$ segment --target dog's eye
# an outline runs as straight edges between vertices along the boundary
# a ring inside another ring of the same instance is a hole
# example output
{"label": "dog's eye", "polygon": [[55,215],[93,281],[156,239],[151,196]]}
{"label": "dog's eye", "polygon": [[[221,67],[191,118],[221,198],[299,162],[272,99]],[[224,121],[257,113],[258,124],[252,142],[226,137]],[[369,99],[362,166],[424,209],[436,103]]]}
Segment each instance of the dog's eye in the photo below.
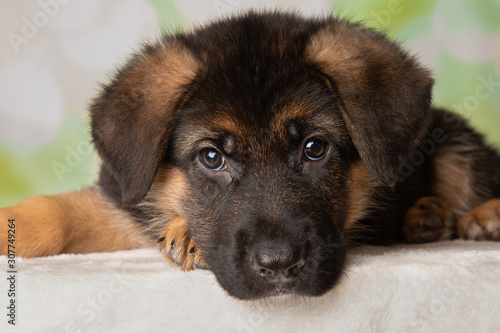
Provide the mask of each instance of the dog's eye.
{"label": "dog's eye", "polygon": [[304,148],[304,153],[306,157],[310,160],[315,161],[322,159],[325,155],[327,151],[328,147],[328,143],[324,140],[317,138],[312,138],[307,141],[306,142]]}
{"label": "dog's eye", "polygon": [[223,155],[217,150],[212,148],[208,148],[202,150],[199,155],[200,161],[202,165],[206,168],[210,170],[216,171],[220,170],[224,167],[225,163],[225,159]]}

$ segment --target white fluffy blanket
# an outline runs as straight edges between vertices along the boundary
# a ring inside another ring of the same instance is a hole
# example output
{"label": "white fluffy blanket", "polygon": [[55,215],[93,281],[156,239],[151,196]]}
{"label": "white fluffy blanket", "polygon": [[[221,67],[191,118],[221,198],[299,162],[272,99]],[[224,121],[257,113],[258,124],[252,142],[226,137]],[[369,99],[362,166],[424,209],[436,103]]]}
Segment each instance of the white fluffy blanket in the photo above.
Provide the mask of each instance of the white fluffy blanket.
{"label": "white fluffy blanket", "polygon": [[[18,260],[18,269],[16,291],[16,327],[8,324],[6,314],[8,282],[4,277],[0,285],[1,317],[0,332],[500,332],[500,243],[455,241],[416,246],[402,245],[391,247],[362,247],[350,253],[346,275],[335,289],[320,298],[280,297],[257,301],[239,301],[228,296],[218,285],[212,273],[205,271],[184,272],[164,262],[157,250],[153,249],[82,255],[65,255],[43,258]],[[0,257],[1,265],[6,268],[6,257]]]}

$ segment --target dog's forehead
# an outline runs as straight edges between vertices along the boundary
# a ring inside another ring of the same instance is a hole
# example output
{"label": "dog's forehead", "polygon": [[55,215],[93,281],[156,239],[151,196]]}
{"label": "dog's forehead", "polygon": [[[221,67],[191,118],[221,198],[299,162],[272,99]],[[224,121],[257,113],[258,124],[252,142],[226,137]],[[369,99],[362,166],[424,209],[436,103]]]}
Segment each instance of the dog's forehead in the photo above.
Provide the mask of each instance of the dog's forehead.
{"label": "dog's forehead", "polygon": [[[277,144],[284,143],[292,136],[299,137],[312,130],[332,131],[343,126],[343,121],[337,107],[337,98],[329,85],[325,76],[303,57],[303,50],[309,39],[306,26],[291,32],[284,28],[290,26],[271,21],[269,25],[263,25],[257,29],[258,33],[243,24],[233,25],[230,30],[225,26],[214,25],[209,29],[200,31],[186,40],[188,46],[203,65],[191,89],[189,100],[181,112],[179,124],[182,129],[176,132],[183,145],[194,146],[197,142],[205,140],[216,142],[219,147],[224,145],[223,140],[227,140],[225,147],[243,143],[252,150],[264,150],[271,147],[276,150]],[[254,24],[264,23],[259,20]]]}
{"label": "dog's forehead", "polygon": [[196,113],[196,118],[202,118],[204,122],[222,130],[234,129],[243,127],[248,131],[254,128],[258,129],[275,127],[280,129],[290,121],[310,119],[326,113],[336,104],[336,98],[326,78],[322,76],[296,59],[284,59],[274,54],[266,54],[266,50],[256,48],[256,54],[248,61],[237,59],[227,60],[205,72],[198,81],[192,95],[192,106],[191,113]]}
{"label": "dog's forehead", "polygon": [[275,151],[281,149],[285,149],[290,140],[300,141],[306,136],[312,133],[320,133],[324,135],[338,136],[339,141],[345,140],[344,124],[337,107],[335,97],[326,89],[322,89],[315,83],[310,87],[311,91],[307,92],[304,88],[279,91],[270,103],[262,105],[254,103],[241,103],[221,97],[216,99],[205,100],[201,97],[196,98],[194,103],[187,106],[180,120],[177,132],[177,144],[182,145],[185,151],[193,151],[200,148],[200,144],[212,143],[226,153],[232,154],[235,150],[244,150],[248,153]]}

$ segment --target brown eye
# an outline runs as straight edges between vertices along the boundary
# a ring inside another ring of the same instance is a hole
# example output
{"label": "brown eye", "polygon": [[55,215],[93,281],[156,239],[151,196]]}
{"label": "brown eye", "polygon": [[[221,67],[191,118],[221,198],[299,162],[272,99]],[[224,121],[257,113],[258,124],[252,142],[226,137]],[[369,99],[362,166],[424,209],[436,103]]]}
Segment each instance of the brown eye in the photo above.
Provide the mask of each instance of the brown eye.
{"label": "brown eye", "polygon": [[204,149],[200,152],[199,157],[201,164],[206,168],[210,170],[215,171],[221,170],[224,166],[225,164],[225,160],[223,155],[217,150],[213,148],[206,148],[208,149]]}
{"label": "brown eye", "polygon": [[324,140],[317,138],[312,138],[308,140],[307,140],[304,147],[304,154],[309,160],[316,161],[322,159],[326,154],[328,147],[328,143]]}

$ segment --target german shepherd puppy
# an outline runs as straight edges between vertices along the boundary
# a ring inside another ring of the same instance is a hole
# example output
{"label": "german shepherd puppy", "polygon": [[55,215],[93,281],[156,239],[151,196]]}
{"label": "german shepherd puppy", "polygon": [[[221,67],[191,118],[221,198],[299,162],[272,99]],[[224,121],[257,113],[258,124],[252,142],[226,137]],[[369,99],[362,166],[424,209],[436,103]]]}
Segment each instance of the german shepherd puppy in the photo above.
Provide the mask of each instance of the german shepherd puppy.
{"label": "german shepherd puppy", "polygon": [[103,162],[97,185],[75,193],[34,197],[0,211],[1,254],[7,254],[8,220],[14,219],[17,255],[25,257],[131,249],[157,244],[165,257],[184,269],[203,268],[212,270],[222,287],[231,295],[245,300],[279,294],[322,295],[335,285],[345,266],[347,250],[353,245],[404,242],[418,243],[458,238],[500,240],[500,156],[456,114],[431,107],[432,77],[428,70],[381,33],[338,18],[305,19],[291,13],[248,13],[213,23],[190,32],[164,36],[157,44],[147,45],[121,69],[90,106],[93,142]]}

